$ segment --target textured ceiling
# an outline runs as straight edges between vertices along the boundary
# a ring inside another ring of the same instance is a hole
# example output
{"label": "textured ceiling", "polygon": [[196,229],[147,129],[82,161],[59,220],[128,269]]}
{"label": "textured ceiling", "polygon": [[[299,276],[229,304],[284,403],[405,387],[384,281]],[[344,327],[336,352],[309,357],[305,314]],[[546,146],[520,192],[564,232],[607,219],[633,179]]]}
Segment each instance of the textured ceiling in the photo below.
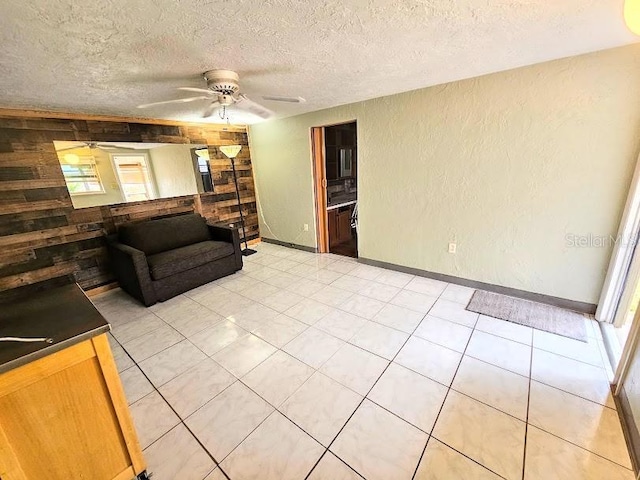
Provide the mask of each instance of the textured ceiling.
{"label": "textured ceiling", "polygon": [[[0,1],[0,107],[26,107],[84,113],[137,116],[181,120],[198,120],[207,102],[170,105],[141,110],[135,105],[190,96],[174,89],[178,86],[205,86],[200,74],[208,69],[221,68],[239,71],[242,91],[283,117],[559,58],[614,47],[638,41],[624,26],[622,14],[623,0],[324,0],[299,1],[289,0],[58,0]],[[261,94],[301,96],[308,100],[306,104],[293,105],[262,101]],[[232,112],[232,123],[253,123],[257,118]]]}

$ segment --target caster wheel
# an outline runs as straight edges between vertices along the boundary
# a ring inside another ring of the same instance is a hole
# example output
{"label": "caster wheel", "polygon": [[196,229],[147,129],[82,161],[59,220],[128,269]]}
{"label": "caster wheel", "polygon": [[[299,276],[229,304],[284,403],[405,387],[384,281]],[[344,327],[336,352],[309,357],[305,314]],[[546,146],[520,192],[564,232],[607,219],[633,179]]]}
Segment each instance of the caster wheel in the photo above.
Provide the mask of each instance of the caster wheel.
{"label": "caster wheel", "polygon": [[141,472],[143,473],[138,474],[135,480],[150,480],[151,478],[151,474],[149,474],[145,471]]}

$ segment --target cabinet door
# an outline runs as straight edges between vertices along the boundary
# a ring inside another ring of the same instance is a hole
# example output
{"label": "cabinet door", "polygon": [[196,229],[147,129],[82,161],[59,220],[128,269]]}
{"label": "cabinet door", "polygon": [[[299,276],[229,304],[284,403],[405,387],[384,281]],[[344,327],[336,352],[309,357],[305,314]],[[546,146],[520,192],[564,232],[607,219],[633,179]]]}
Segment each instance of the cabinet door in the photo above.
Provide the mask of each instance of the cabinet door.
{"label": "cabinet door", "polygon": [[351,218],[350,209],[346,210],[338,214],[338,235],[340,243],[350,240],[351,236],[351,229],[350,222]]}
{"label": "cabinet door", "polygon": [[113,480],[132,479],[146,468],[125,396],[105,333],[44,357],[0,375],[0,474],[3,480],[62,479],[96,479]]}
{"label": "cabinet door", "polygon": [[328,223],[329,245],[330,247],[340,243],[338,231],[337,214],[336,210],[331,210],[327,212],[328,216]]}

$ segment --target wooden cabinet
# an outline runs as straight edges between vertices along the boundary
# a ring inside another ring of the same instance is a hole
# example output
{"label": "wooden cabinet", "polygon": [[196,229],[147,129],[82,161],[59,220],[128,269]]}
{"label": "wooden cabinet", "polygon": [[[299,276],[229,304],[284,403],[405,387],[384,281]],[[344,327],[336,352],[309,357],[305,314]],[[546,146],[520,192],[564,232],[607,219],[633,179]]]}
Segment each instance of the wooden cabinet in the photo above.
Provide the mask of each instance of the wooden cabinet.
{"label": "wooden cabinet", "polygon": [[351,217],[353,210],[353,206],[347,206],[336,209],[328,210],[329,247],[331,247],[341,243],[349,241],[352,237],[351,221]]}
{"label": "wooden cabinet", "polygon": [[337,243],[342,243],[351,239],[351,215],[352,211],[351,207],[350,207],[342,211],[339,211],[337,215],[337,231],[339,242]]}
{"label": "wooden cabinet", "polygon": [[338,241],[337,218],[337,211],[338,210],[334,209],[327,212],[328,218],[328,227],[329,247],[332,247],[341,242]]}
{"label": "wooden cabinet", "polygon": [[135,478],[147,478],[141,450],[106,335],[101,334],[11,370],[0,375],[0,479],[5,480],[30,480],[34,479],[61,480],[77,479],[106,480],[131,480]]}

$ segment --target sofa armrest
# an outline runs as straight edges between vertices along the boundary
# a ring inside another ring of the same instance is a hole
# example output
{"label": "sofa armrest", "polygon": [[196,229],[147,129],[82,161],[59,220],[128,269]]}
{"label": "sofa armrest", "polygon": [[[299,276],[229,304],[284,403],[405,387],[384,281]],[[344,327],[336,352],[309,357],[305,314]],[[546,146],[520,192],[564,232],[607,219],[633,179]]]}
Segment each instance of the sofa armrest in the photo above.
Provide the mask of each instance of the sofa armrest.
{"label": "sofa armrest", "polygon": [[215,240],[228,242],[233,244],[237,266],[239,270],[242,269],[243,264],[238,229],[234,227],[215,225],[207,224],[211,238]]}
{"label": "sofa armrest", "polygon": [[147,306],[155,304],[157,300],[150,275],[145,253],[130,246],[118,242],[113,238],[107,238],[108,249],[111,260],[111,265],[120,286],[125,291],[139,300]]}

